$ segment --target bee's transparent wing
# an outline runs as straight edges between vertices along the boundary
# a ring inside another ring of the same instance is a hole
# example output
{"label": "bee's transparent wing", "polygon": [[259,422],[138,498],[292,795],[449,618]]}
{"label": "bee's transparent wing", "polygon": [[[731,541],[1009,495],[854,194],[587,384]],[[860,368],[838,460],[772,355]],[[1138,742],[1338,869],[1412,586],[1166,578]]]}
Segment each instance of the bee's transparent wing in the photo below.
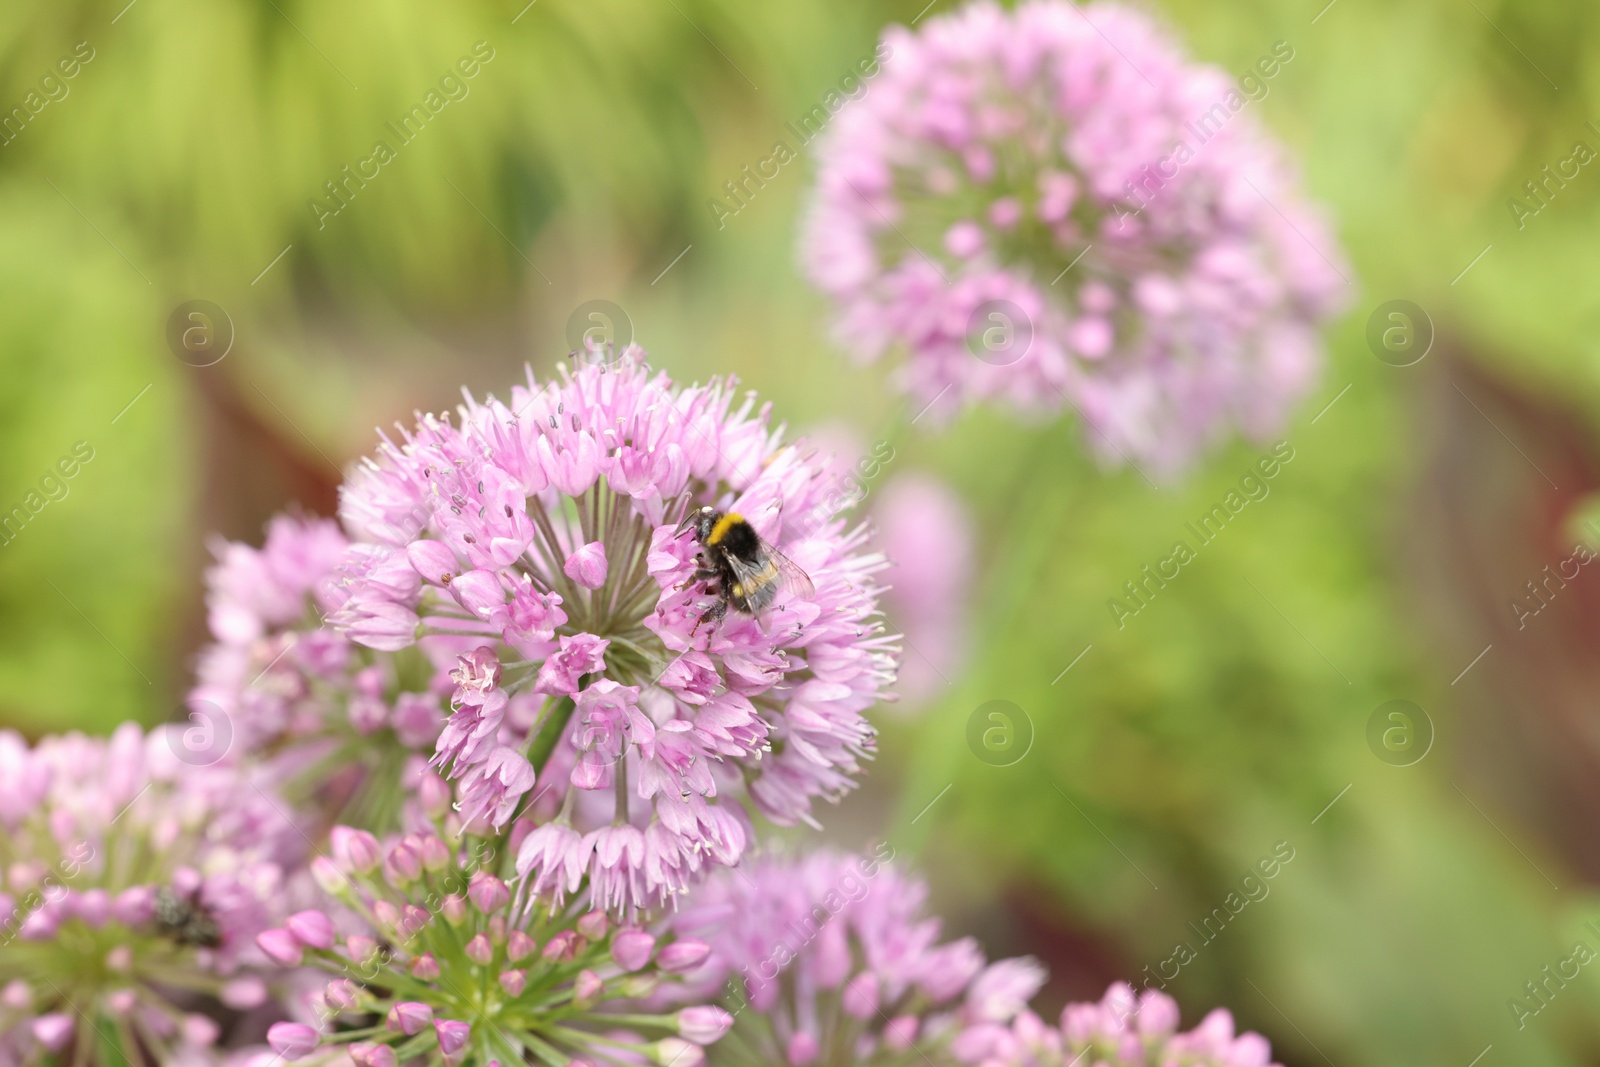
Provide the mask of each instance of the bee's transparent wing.
{"label": "bee's transparent wing", "polygon": [[814,586],[807,574],[779,551],[763,540],[759,562],[749,562],[730,554],[726,558],[740,586],[740,595],[754,615],[759,616],[772,606],[780,592],[787,592],[807,599],[815,594]]}
{"label": "bee's transparent wing", "polygon": [[764,540],[762,546],[777,569],[780,590],[794,594],[803,599],[811,599],[815,594],[815,587],[808,574],[785,555]]}

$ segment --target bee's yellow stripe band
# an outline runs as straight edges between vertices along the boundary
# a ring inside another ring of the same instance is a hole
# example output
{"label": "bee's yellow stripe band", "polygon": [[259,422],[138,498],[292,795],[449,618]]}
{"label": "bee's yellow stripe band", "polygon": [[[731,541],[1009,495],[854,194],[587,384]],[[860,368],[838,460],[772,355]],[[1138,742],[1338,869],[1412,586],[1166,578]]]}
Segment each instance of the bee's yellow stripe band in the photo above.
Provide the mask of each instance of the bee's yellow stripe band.
{"label": "bee's yellow stripe band", "polygon": [[708,545],[716,545],[733,525],[744,521],[743,516],[737,513],[727,513],[720,518],[714,526],[706,541]]}

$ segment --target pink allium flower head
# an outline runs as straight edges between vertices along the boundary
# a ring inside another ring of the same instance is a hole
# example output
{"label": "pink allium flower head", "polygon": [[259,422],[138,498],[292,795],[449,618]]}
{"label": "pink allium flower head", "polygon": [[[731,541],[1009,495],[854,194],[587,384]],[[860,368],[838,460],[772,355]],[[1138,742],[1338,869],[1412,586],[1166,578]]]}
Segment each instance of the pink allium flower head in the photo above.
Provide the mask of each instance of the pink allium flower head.
{"label": "pink allium flower head", "polygon": [[[192,742],[189,762],[218,762],[248,756],[263,759],[277,772],[281,791],[294,803],[325,793],[344,798],[349,792],[347,776],[363,776],[367,764],[397,763],[409,752],[430,750],[444,723],[441,692],[408,690],[400,679],[423,679],[436,672],[362,647],[322,621],[340,600],[337,587],[352,546],[334,521],[281,515],[270,521],[262,548],[224,541],[213,548],[219,562],[208,572],[208,605],[213,642],[202,651],[188,704],[195,727],[183,735]],[[369,757],[369,761],[345,761],[333,784],[322,768],[329,748],[348,744]],[[350,807],[368,810],[381,829],[392,825],[398,812],[373,809],[359,794]],[[407,564],[398,580],[391,571],[377,577],[401,588],[416,583],[416,572]],[[378,800],[392,796],[392,784],[373,781],[371,792]]]}
{"label": "pink allium flower head", "polygon": [[931,700],[956,676],[966,655],[966,617],[975,561],[973,521],[961,499],[945,484],[927,475],[909,474],[894,478],[883,489],[872,508],[879,542],[890,564],[885,573],[887,611],[904,636],[906,650],[900,678],[900,692],[910,703]]}
{"label": "pink allium flower head", "polygon": [[0,731],[0,881],[6,919],[0,935],[0,1061],[19,1049],[19,1062],[35,1061],[34,1044],[79,1043],[72,1057],[83,1064],[101,1063],[100,1044],[75,1031],[75,1019],[107,1016],[136,1020],[148,1055],[159,1062],[210,1061],[218,1028],[195,1009],[254,1006],[267,995],[258,975],[273,965],[255,937],[286,913],[283,872],[303,862],[304,832],[259,769],[223,764],[193,764],[179,725],[145,733],[129,722],[104,739],[72,733],[46,738],[31,748],[11,731]]}
{"label": "pink allium flower head", "polygon": [[[461,824],[499,828],[518,817],[519,872],[538,895],[555,902],[582,890],[593,906],[621,913],[660,906],[711,867],[736,863],[747,847],[750,811],[782,824],[812,821],[811,805],[847,792],[876,735],[864,715],[892,681],[896,646],[877,618],[879,557],[862,551],[866,534],[836,514],[825,462],[809,447],[788,445],[751,398],[736,402],[732,380],[682,388],[646,365],[642,351],[632,347],[611,362],[582,362],[550,382],[514,386],[505,400],[467,398],[455,418],[429,415],[359,468],[344,488],[340,515],[352,537],[331,623],[358,645],[399,655],[422,655],[445,675],[452,713],[436,745],[433,764],[455,783]],[[694,575],[701,546],[679,520],[704,505],[740,513],[809,575],[814,592],[783,595],[760,620],[735,612],[717,622],[707,616],[716,599]]]}
{"label": "pink allium flower head", "polygon": [[[1223,1009],[1213,1010],[1193,1031],[1179,1032],[1179,1012],[1175,1001],[1159,991],[1147,989],[1138,995],[1125,982],[1112,985],[1098,1004],[1068,1004],[1062,1011],[1059,1029],[1047,1025],[1030,1011],[1017,1012],[1009,1024],[997,1017],[981,1017],[958,1036],[952,1050],[960,1061],[983,1067],[1060,1067],[1079,1062],[1102,1064],[1106,1067],[1156,1067],[1172,1063],[1200,1067],[1270,1067],[1271,1045],[1255,1032],[1236,1035],[1231,1015]],[[1013,984],[1015,975],[998,975],[983,995],[992,995],[998,987]]]}
{"label": "pink allium flower head", "polygon": [[[317,1064],[335,1067],[342,1052],[359,1064],[385,1065],[416,1060],[453,1065],[474,1059],[468,1043],[474,1026],[515,1046],[540,1048],[540,1062],[642,1063],[668,1037],[709,1045],[726,1031],[722,1010],[697,1004],[686,992],[686,978],[667,967],[666,960],[704,961],[707,946],[664,929],[637,945],[638,929],[619,930],[608,942],[609,922],[572,899],[560,907],[532,895],[525,884],[509,883],[514,854],[468,834],[446,844],[433,830],[418,829],[383,844],[428,855],[443,848],[448,860],[425,879],[394,882],[375,869],[353,872],[318,910],[296,912],[283,927],[265,930],[261,942],[295,948],[288,980],[319,971],[338,975],[315,999],[314,1028],[285,1023],[273,1028],[269,1041],[287,1057],[297,1049],[317,1050]],[[323,915],[339,915],[340,929],[367,928],[332,941],[323,937]],[[670,1010],[641,1015],[641,1006],[651,997],[671,998]],[[447,888],[462,907],[453,910],[434,898]],[[657,936],[662,944],[661,963],[651,959]],[[354,1024],[364,1018],[383,1021],[378,1027]]]}
{"label": "pink allium flower head", "polygon": [[[859,1063],[885,1063],[916,1062],[955,1039],[965,1027],[987,1019],[1007,1023],[1043,983],[1043,970],[1031,960],[1009,960],[986,967],[981,952],[970,939],[939,943],[940,922],[923,914],[927,886],[888,865],[891,851],[882,846],[872,858],[822,851],[797,859],[763,856],[749,860],[736,872],[718,872],[692,894],[672,922],[673,930],[707,940],[711,956],[689,974],[691,994],[703,1000],[732,989],[728,999],[744,1047],[780,1051],[791,1067],[804,1067],[819,1049],[854,1049]],[[836,996],[844,1012],[825,1007]]]}
{"label": "pink allium flower head", "polygon": [[908,351],[901,382],[920,406],[947,416],[964,401],[994,398],[1031,411],[1077,410],[1099,455],[1174,473],[1233,427],[1254,438],[1271,434],[1314,382],[1320,361],[1317,326],[1341,308],[1347,285],[1331,230],[1302,201],[1288,167],[1223,71],[1193,63],[1150,17],[1118,4],[1028,0],[1011,12],[986,1],[884,35],[882,69],[868,93],[843,107],[820,141],[819,180],[802,242],[808,276],[836,303],[836,334],[859,358],[876,359],[893,346]]}

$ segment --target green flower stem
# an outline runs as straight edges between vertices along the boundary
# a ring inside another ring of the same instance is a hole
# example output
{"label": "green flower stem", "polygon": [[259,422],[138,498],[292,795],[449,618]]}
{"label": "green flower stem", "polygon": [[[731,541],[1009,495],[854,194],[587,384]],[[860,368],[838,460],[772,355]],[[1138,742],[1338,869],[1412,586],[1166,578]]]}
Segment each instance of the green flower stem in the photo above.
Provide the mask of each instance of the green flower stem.
{"label": "green flower stem", "polygon": [[575,709],[575,701],[570,697],[562,697],[545,718],[528,751],[528,758],[537,775],[542,778],[546,765],[565,730]]}

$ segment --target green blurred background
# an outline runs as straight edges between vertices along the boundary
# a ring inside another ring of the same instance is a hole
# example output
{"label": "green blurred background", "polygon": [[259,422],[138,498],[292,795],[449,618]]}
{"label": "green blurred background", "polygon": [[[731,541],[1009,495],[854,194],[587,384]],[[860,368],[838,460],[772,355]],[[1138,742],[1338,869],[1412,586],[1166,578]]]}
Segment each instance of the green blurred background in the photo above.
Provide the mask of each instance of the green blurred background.
{"label": "green blurred background", "polygon": [[[341,468],[372,446],[375,426],[453,404],[459,387],[504,390],[525,360],[544,373],[569,349],[569,319],[587,300],[612,300],[655,362],[685,381],[733,370],[795,427],[894,441],[886,479],[917,471],[944,478],[973,512],[978,539],[968,652],[913,714],[888,717],[878,767],[827,829],[848,844],[883,835],[926,868],[951,927],[1050,962],[1050,1006],[1159,966],[1182,940],[1199,950],[1169,985],[1190,1021],[1222,1002],[1291,1064],[1600,1063],[1600,975],[1585,970],[1519,1023],[1507,1001],[1572,952],[1600,911],[1600,718],[1595,709],[1600,589],[1587,568],[1521,620],[1510,602],[1571,554],[1600,475],[1600,170],[1589,165],[1520,226],[1507,201],[1583,143],[1600,148],[1600,10],[1565,0],[1174,0],[1162,9],[1198,56],[1239,73],[1283,40],[1296,50],[1256,112],[1299,156],[1311,194],[1332,206],[1357,273],[1351,313],[1333,330],[1324,382],[1283,435],[1296,457],[1181,576],[1120,628],[1105,604],[1237,481],[1264,449],[1241,444],[1213,455],[1181,486],[1161,490],[1083,459],[1076,429],[975,412],[942,434],[912,432],[881,371],[850,367],[826,340],[822,304],[797,277],[794,235],[812,164],[797,160],[722,226],[707,205],[870,50],[881,26],[945,12],[951,3],[481,0],[433,6],[389,0],[68,0],[0,9],[0,109],[22,108],[0,148],[0,510],[22,503],[75,447],[93,454],[0,552],[0,719],[30,734],[172,716],[203,633],[201,577],[211,536],[255,539],[269,514],[288,505],[329,514]],[[340,179],[475,46],[493,58],[334,215],[323,183]],[[1368,315],[1391,298],[1419,304],[1437,331],[1426,359],[1401,369],[1379,361],[1365,341]],[[1397,698],[1422,707],[1435,735],[1425,758],[1406,767],[1380,761],[1366,738],[1374,709]],[[215,366],[188,366],[168,348],[168,318],[191,299],[225,309],[233,343]],[[1021,708],[1033,746],[1009,767],[981,762],[966,741],[973,710],[997,698]],[[1295,857],[1211,944],[1195,926],[1281,841]]]}

